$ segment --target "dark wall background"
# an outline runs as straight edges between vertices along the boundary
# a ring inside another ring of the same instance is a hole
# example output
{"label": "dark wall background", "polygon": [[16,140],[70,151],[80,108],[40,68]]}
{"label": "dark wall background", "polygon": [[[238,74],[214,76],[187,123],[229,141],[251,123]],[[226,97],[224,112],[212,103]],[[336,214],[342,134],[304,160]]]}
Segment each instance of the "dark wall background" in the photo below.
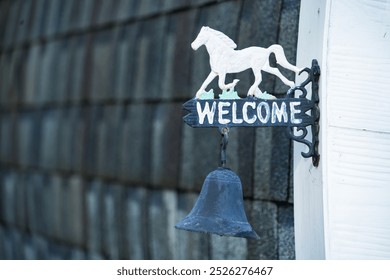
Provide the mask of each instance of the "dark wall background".
{"label": "dark wall background", "polygon": [[[275,43],[283,44],[289,62],[295,63],[299,9],[299,0],[259,0],[223,1],[201,0],[142,1],[42,0],[0,2],[0,259],[85,259],[294,259],[293,199],[291,145],[282,128],[231,128],[228,150],[228,166],[239,175],[242,181],[248,218],[261,237],[260,241],[196,234],[174,229],[174,225],[192,209],[206,175],[218,166],[220,136],[217,129],[192,129],[182,122],[182,104],[193,96],[209,72],[208,55],[204,47],[195,52],[189,46],[204,24],[226,33],[242,48],[254,45],[265,47]],[[262,90],[282,94],[288,89],[272,76],[263,74]],[[244,96],[254,78],[249,71],[238,75],[241,80],[236,88]],[[286,73],[291,80],[293,73]]]}

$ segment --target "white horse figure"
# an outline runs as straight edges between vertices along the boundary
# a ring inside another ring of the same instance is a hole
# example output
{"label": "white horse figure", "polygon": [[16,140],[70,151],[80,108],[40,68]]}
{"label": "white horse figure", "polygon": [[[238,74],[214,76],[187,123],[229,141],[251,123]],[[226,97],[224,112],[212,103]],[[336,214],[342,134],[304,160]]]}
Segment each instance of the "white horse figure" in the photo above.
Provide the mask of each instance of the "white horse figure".
{"label": "white horse figure", "polygon": [[219,76],[218,84],[221,90],[226,90],[234,87],[239,80],[235,79],[232,83],[225,84],[225,78],[227,73],[237,73],[245,70],[251,68],[255,77],[255,81],[248,91],[248,96],[255,96],[256,93],[261,93],[258,87],[262,80],[261,70],[275,75],[281,79],[288,86],[293,87],[294,83],[283,76],[278,69],[269,65],[269,54],[274,53],[278,64],[287,69],[299,73],[301,69],[289,63],[286,58],[282,46],[275,44],[267,48],[255,47],[250,47],[240,50],[233,50],[238,46],[230,38],[221,32],[205,26],[201,28],[198,35],[190,46],[196,51],[200,46],[205,45],[210,57],[210,62],[211,72],[196,93],[196,98],[200,97],[210,82],[217,76]]}

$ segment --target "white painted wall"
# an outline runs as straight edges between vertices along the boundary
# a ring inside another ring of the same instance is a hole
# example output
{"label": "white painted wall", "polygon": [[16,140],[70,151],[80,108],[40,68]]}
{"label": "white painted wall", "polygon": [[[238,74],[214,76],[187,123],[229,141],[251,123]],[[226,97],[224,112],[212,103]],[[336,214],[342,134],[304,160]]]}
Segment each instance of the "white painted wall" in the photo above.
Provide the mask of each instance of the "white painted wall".
{"label": "white painted wall", "polygon": [[[301,6],[301,23],[299,39],[297,67],[308,56],[306,42],[314,39],[307,30],[319,30],[322,43],[316,42],[311,43],[318,49],[311,51],[312,58],[321,57],[320,65],[322,70],[320,95],[321,93],[321,160],[319,168],[315,170],[299,158],[297,154],[303,147],[296,144],[295,169],[295,188],[296,192],[295,203],[297,258],[356,259],[390,259],[390,24],[390,0],[343,0],[321,1],[303,0]],[[315,5],[325,7],[325,13],[317,13],[316,19],[312,10]],[[309,232],[315,235],[315,243],[305,246],[305,238],[313,239]],[[305,222],[306,217],[313,225],[318,218],[318,228]],[[298,203],[311,205],[305,208]],[[318,217],[322,209],[323,215]],[[314,218],[311,213],[317,214]]]}

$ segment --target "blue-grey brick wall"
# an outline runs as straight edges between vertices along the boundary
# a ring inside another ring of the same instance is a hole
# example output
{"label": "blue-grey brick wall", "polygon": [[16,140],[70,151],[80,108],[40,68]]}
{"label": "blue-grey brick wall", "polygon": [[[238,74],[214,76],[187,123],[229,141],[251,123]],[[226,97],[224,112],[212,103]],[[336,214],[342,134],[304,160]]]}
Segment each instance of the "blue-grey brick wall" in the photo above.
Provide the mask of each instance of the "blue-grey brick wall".
{"label": "blue-grey brick wall", "polygon": [[[288,61],[295,62],[300,0],[192,0],[108,1],[86,0],[52,1],[44,0],[2,0],[0,7],[0,259],[294,259],[294,237],[292,147],[283,128],[232,128],[227,152],[228,166],[241,177],[247,217],[262,239],[258,241],[209,235],[176,230],[173,226],[189,213],[195,203],[206,175],[218,166],[220,135],[217,129],[192,129],[182,122],[182,104],[193,96],[209,72],[208,55],[204,47],[195,52],[189,47],[202,25],[207,25],[228,34],[242,49],[253,45],[265,47],[276,43],[283,44]],[[262,88],[279,96],[288,89],[273,75],[264,74]],[[243,97],[253,79],[253,74],[248,71],[227,78],[239,78],[238,91]],[[281,69],[291,80],[295,74]]]}

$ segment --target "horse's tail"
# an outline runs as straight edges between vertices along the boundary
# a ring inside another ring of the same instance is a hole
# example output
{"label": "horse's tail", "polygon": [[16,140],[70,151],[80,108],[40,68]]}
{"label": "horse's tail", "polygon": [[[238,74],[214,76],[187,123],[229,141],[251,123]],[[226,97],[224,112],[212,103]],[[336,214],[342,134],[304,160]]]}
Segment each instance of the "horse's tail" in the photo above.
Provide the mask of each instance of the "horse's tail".
{"label": "horse's tail", "polygon": [[274,53],[276,58],[276,62],[283,67],[290,70],[295,72],[295,73],[299,74],[300,70],[299,68],[289,63],[287,60],[283,49],[282,46],[281,46],[277,44],[273,44],[275,45],[271,45],[268,49],[270,52]]}

